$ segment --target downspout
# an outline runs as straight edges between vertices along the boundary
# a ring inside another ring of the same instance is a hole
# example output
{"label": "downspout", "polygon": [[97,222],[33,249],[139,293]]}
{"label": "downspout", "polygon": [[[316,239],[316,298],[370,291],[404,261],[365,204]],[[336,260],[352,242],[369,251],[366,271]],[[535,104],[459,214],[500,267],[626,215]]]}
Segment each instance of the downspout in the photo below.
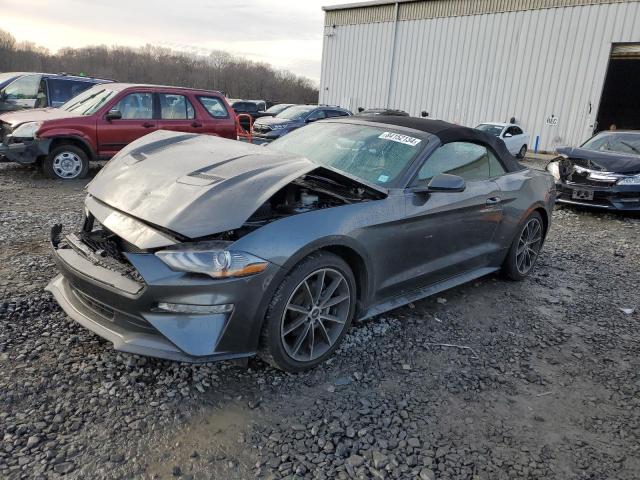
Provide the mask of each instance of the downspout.
{"label": "downspout", "polygon": [[390,98],[393,86],[394,74],[396,58],[395,51],[396,51],[397,31],[398,18],[399,6],[399,2],[396,1],[394,5],[394,20],[392,37],[392,42],[390,51],[389,70],[389,75],[388,88],[386,102],[386,108],[389,109],[390,107]]}

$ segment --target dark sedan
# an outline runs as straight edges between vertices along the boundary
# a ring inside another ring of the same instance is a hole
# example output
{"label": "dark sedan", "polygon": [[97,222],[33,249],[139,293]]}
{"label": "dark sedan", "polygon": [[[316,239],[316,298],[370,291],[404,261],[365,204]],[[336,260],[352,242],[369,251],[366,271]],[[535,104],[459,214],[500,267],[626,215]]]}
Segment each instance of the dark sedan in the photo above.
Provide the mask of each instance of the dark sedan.
{"label": "dark sedan", "polygon": [[59,225],[52,229],[53,254],[61,272],[47,287],[71,318],[113,343],[117,350],[183,361],[199,362],[259,355],[277,368],[296,372],[315,366],[333,354],[352,321],[371,317],[496,271],[514,279],[523,279],[533,268],[549,228],[555,193],[552,175],[520,166],[497,139],[479,131],[438,121],[396,116],[379,116],[369,119],[332,119],[301,128],[265,148],[215,137],[158,131],[131,144],[117,154],[88,186],[83,227],[63,236]]}
{"label": "dark sedan", "polygon": [[268,117],[264,116],[256,121],[253,126],[254,143],[267,143],[281,137],[294,130],[313,122],[324,119],[351,116],[351,111],[339,107],[310,105],[296,105],[285,110],[273,117]]}
{"label": "dark sedan", "polygon": [[577,148],[563,147],[556,149],[560,157],[549,163],[547,170],[553,174],[557,182],[558,202],[612,210],[631,211],[640,211],[640,131],[602,131]]}

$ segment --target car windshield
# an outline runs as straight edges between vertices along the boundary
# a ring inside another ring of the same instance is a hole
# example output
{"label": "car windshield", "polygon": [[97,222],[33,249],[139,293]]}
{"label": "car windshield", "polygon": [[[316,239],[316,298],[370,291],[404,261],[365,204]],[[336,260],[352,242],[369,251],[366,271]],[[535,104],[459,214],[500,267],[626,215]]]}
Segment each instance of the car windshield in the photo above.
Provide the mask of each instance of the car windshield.
{"label": "car windshield", "polygon": [[291,107],[293,105],[285,104],[277,104],[279,105],[274,105],[268,109],[267,108],[266,113],[271,113],[269,114],[277,115],[287,109]]}
{"label": "car windshield", "polygon": [[584,143],[581,148],[592,150],[616,152],[621,153],[640,155],[640,132],[602,132]]}
{"label": "car windshield", "polygon": [[410,135],[388,130],[382,127],[342,123],[320,122],[296,130],[273,142],[267,147],[280,151],[305,157],[321,165],[329,166],[377,185],[386,186],[394,182],[424,147],[427,141]]}
{"label": "car windshield", "polygon": [[60,107],[60,109],[86,116],[93,114],[109,100],[117,94],[116,91],[106,88],[102,84],[91,88],[71,99]]}
{"label": "car windshield", "polygon": [[300,119],[305,118],[308,113],[317,108],[316,106],[293,106],[276,115],[276,118],[289,119],[296,120]]}
{"label": "car windshield", "polygon": [[497,137],[499,137],[504,127],[499,125],[487,124],[481,124],[476,127],[476,129]]}

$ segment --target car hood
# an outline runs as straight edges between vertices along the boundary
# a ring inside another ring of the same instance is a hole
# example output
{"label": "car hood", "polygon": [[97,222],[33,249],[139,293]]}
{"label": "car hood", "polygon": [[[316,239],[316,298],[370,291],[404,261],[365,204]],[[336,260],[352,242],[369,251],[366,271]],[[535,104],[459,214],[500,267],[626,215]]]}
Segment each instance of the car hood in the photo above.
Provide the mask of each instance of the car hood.
{"label": "car hood", "polygon": [[[324,169],[306,158],[285,154],[247,143],[210,136],[162,131],[157,131],[129,145],[111,160],[87,187],[90,195],[125,214],[191,239],[203,237],[239,228],[270,197],[291,181],[313,170]],[[363,187],[373,188],[367,184],[362,182]]]}
{"label": "car hood", "polygon": [[36,109],[24,110],[7,113],[0,115],[0,121],[8,123],[14,128],[18,125],[26,122],[39,121],[47,121],[51,120],[71,118],[81,116],[77,114],[56,108],[42,108],[40,109]]}
{"label": "car hood", "polygon": [[556,150],[558,154],[564,155],[572,159],[576,159],[589,161],[607,171],[616,173],[627,174],[640,173],[640,155],[629,154],[614,152],[605,152],[581,148],[567,147],[561,147]]}
{"label": "car hood", "polygon": [[303,123],[301,120],[284,119],[271,116],[265,116],[267,117],[262,117],[255,122],[256,124],[269,125],[267,126],[278,125],[297,125]]}

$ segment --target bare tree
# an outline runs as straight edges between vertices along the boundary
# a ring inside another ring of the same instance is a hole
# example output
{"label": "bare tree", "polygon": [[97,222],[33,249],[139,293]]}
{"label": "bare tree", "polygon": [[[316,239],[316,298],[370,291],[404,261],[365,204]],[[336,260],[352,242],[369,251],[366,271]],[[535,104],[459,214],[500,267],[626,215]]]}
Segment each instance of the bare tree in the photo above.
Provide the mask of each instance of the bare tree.
{"label": "bare tree", "polygon": [[15,37],[0,29],[0,72],[13,71],[65,72],[112,79],[125,82],[161,84],[209,89],[224,91],[229,97],[236,98],[267,99],[279,102],[296,103],[309,103],[317,101],[318,90],[311,80],[283,70],[277,70],[265,63],[259,63],[240,58],[223,51],[213,51],[207,56],[180,52],[148,44],[140,48],[101,45],[78,48],[64,48],[53,54],[45,48],[30,42],[16,42]]}

